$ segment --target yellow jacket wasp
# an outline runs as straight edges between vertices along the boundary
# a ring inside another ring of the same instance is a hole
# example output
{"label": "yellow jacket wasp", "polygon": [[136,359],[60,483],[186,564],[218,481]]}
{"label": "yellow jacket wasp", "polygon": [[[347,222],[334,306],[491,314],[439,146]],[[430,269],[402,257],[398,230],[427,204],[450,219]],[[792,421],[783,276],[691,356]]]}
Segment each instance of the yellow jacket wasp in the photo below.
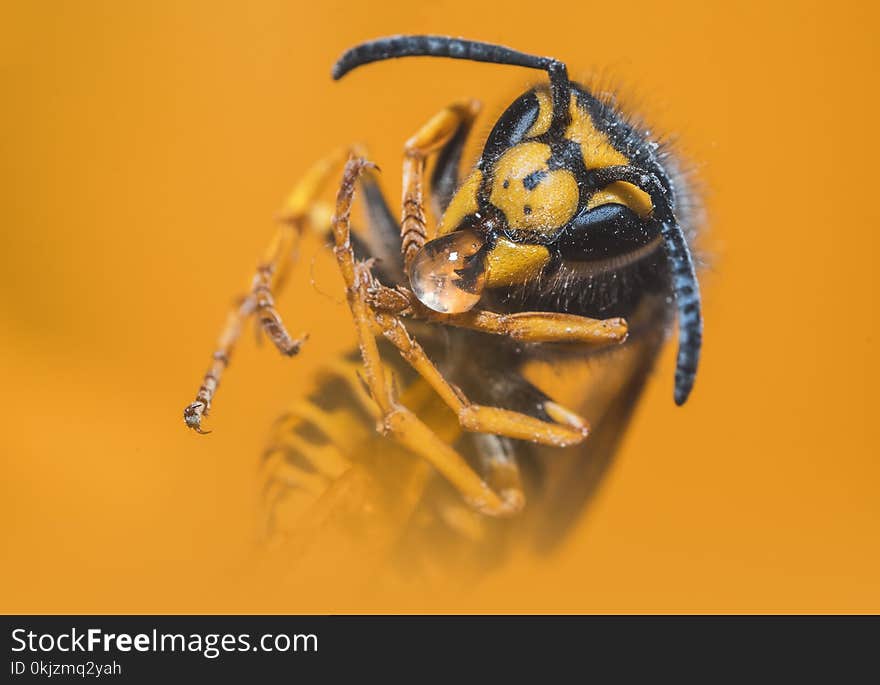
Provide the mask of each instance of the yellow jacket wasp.
{"label": "yellow jacket wasp", "polygon": [[[409,545],[415,527],[433,532],[435,542],[449,531],[478,539],[510,528],[501,519],[515,519],[545,545],[557,540],[591,494],[613,453],[665,335],[677,312],[679,340],[673,399],[680,405],[689,397],[696,373],[702,334],[699,288],[684,228],[688,220],[689,192],[670,153],[612,103],[569,79],[565,63],[495,45],[439,36],[398,36],[364,43],[347,51],[333,67],[334,80],[369,62],[409,56],[432,56],[519,66],[546,71],[550,81],[519,96],[497,120],[472,171],[459,179],[461,153],[480,107],[473,100],[452,104],[436,115],[405,143],[401,216],[396,221],[377,184],[375,167],[357,150],[321,162],[304,178],[287,203],[278,230],[256,272],[251,289],[232,312],[196,400],[185,409],[185,424],[199,432],[244,321],[254,315],[282,353],[293,356],[302,343],[288,335],[274,304],[299,235],[308,228],[330,233],[358,338],[359,354],[336,364],[317,392],[278,421],[266,460],[269,525],[284,530],[283,504],[303,490],[313,498],[309,516],[319,518],[354,494],[395,524],[392,545]],[[318,198],[322,187],[345,159],[332,219]],[[353,234],[349,215],[357,187],[365,204],[370,230]],[[547,372],[564,373],[575,390],[563,402],[547,381]],[[440,221],[427,220],[426,194]]]}

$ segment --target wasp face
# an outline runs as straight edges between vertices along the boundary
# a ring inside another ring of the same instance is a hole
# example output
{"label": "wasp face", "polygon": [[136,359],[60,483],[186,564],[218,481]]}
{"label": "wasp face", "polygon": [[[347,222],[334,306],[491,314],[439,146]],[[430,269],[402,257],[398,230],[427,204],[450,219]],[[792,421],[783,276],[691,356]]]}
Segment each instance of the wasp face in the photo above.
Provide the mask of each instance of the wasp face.
{"label": "wasp face", "polygon": [[429,308],[446,313],[458,313],[469,310],[477,304],[484,289],[519,284],[539,274],[551,260],[552,242],[578,208],[579,189],[575,176],[567,170],[549,168],[550,146],[536,142],[517,145],[509,148],[486,175],[478,168],[464,182],[450,203],[439,229],[441,236],[427,243],[416,257],[410,269],[410,282],[416,296]]}
{"label": "wasp face", "polygon": [[518,245],[542,245],[548,248],[556,265],[562,261],[583,262],[601,262],[620,259],[641,251],[648,245],[659,246],[659,225],[652,220],[650,199],[640,190],[626,183],[616,183],[603,188],[596,183],[594,169],[628,161],[617,152],[604,151],[594,138],[584,133],[585,123],[574,118],[575,124],[568,133],[571,137],[552,145],[528,139],[505,150],[491,168],[488,201],[503,217],[505,235]]}
{"label": "wasp face", "polygon": [[410,284],[419,301],[435,311],[455,314],[472,309],[479,301],[484,289],[520,285],[549,269],[559,268],[567,262],[590,263],[587,269],[597,269],[659,246],[659,227],[647,216],[640,216],[627,202],[640,209],[638,191],[625,183],[611,188],[596,188],[584,163],[571,164],[547,143],[525,140],[501,152],[491,164],[483,164],[464,183],[450,203],[440,228],[441,236],[427,243],[410,266]]}

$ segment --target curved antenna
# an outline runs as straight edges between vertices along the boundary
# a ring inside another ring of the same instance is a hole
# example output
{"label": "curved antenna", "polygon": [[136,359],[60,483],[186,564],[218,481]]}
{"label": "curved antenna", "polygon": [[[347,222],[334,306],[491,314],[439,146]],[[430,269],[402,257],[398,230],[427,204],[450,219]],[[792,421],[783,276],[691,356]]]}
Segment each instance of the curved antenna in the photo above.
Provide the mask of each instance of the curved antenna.
{"label": "curved antenna", "polygon": [[702,324],[700,291],[692,257],[681,227],[675,219],[667,193],[655,175],[633,166],[616,166],[592,170],[592,176],[596,186],[601,188],[619,180],[634,185],[650,195],[654,209],[654,216],[660,223],[666,253],[669,261],[672,286],[678,310],[679,342],[675,375],[674,400],[679,406],[685,403],[694,385],[702,341]]}
{"label": "curved antenna", "polygon": [[546,71],[550,79],[553,104],[552,128],[562,131],[569,122],[570,85],[566,65],[556,59],[531,55],[498,45],[443,36],[421,35],[406,36],[400,35],[378,39],[360,44],[346,51],[334,65],[331,72],[334,80],[338,80],[355,68],[373,62],[408,56],[432,56],[526,67]]}

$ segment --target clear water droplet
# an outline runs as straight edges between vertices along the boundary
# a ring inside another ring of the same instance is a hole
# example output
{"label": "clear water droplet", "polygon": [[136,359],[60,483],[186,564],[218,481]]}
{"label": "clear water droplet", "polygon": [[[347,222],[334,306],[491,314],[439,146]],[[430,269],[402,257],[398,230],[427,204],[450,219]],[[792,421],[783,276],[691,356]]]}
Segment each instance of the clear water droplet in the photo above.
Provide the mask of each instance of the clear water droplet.
{"label": "clear water droplet", "polygon": [[479,253],[485,242],[477,232],[467,229],[453,232],[426,243],[415,257],[410,268],[410,284],[415,295],[426,307],[441,313],[460,313],[470,310],[479,301],[486,279],[484,255]]}

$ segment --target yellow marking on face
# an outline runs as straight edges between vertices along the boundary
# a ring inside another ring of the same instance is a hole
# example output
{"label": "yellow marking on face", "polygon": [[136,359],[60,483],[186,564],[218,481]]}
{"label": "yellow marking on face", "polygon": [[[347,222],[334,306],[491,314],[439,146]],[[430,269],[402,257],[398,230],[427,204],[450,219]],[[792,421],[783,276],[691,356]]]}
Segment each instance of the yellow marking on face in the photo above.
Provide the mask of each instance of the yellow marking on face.
{"label": "yellow marking on face", "polygon": [[550,170],[548,164],[551,153],[550,146],[535,142],[525,142],[508,149],[495,166],[490,201],[505,214],[509,227],[515,230],[539,231],[550,234],[562,227],[571,219],[577,209],[579,198],[579,188],[573,173],[564,169]]}
{"label": "yellow marking on face", "polygon": [[456,229],[461,222],[463,218],[478,211],[478,193],[483,177],[480,170],[475,169],[460,186],[447,207],[438,230],[438,236],[448,233]]}
{"label": "yellow marking on face", "polygon": [[588,169],[629,164],[630,160],[622,153],[614,148],[605,134],[596,129],[588,111],[577,106],[576,98],[573,94],[570,106],[570,123],[565,133],[566,138],[575,142],[581,146],[584,161]]}
{"label": "yellow marking on face", "polygon": [[[615,149],[608,139],[607,135],[596,129],[588,112],[577,106],[576,98],[573,94],[570,109],[571,122],[564,136],[580,145],[583,159],[588,170],[630,164],[630,160],[622,153]],[[609,203],[623,204],[643,218],[651,214],[652,205],[649,195],[640,189],[628,183],[617,182],[595,193],[590,199],[586,207],[591,208]]]}
{"label": "yellow marking on face", "polygon": [[639,216],[644,219],[650,216],[653,206],[649,196],[643,191],[628,183],[622,182],[616,182],[593,194],[587,202],[586,208],[590,209],[607,204],[621,204],[631,209]]}
{"label": "yellow marking on face", "polygon": [[486,258],[486,282],[485,287],[499,287],[519,284],[540,273],[550,259],[550,254],[546,247],[540,245],[515,243],[505,238],[499,238]]}
{"label": "yellow marking on face", "polygon": [[545,133],[549,130],[552,119],[552,100],[550,94],[547,90],[540,90],[535,92],[539,106],[539,110],[538,115],[535,121],[526,133],[525,137],[530,138],[539,136]]}

